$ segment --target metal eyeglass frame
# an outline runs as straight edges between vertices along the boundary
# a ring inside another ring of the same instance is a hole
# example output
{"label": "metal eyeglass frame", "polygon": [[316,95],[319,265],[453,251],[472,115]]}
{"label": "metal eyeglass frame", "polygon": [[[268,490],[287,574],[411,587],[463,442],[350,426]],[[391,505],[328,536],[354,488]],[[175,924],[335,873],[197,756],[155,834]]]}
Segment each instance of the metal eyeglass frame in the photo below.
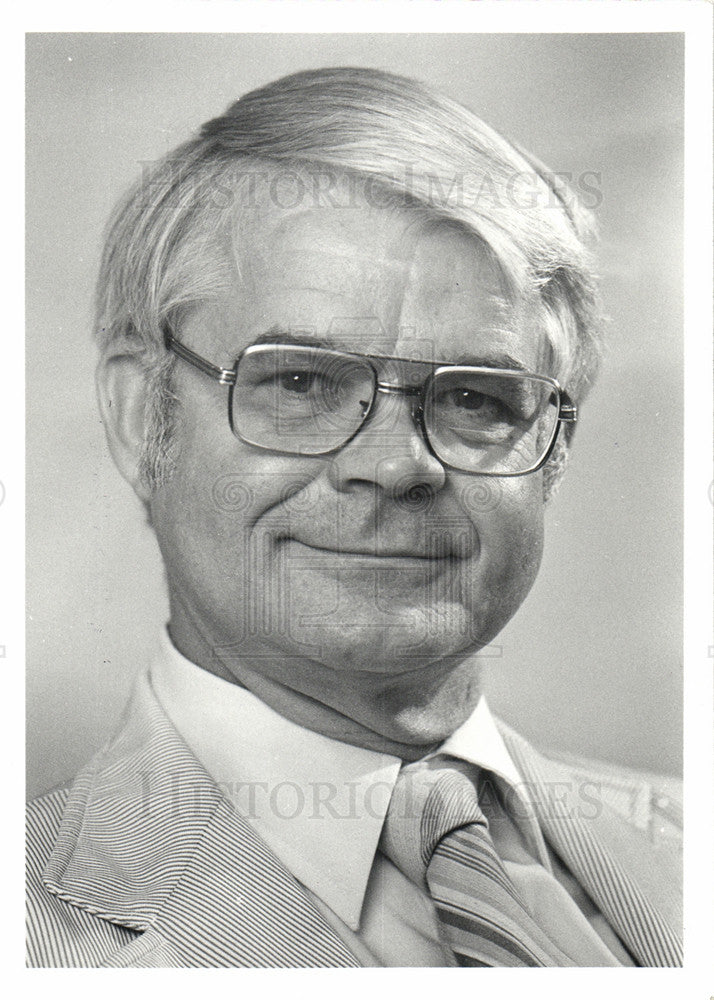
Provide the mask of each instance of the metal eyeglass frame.
{"label": "metal eyeglass frame", "polygon": [[[375,387],[370,405],[354,433],[338,446],[322,452],[312,453],[306,457],[318,457],[338,452],[357,436],[368,423],[373,414],[378,393],[421,397],[413,411],[413,418],[430,452],[443,465],[471,475],[515,477],[536,472],[545,465],[553,451],[562,423],[576,423],[578,418],[577,406],[557,381],[551,377],[525,371],[464,365],[447,362],[428,362],[389,356],[372,356],[340,350],[330,353],[359,358],[369,363],[374,375]],[[516,472],[495,472],[470,470],[451,465],[438,455],[431,443],[425,423],[423,403],[430,382],[439,371],[447,369],[505,376],[528,376],[546,383],[558,394],[558,415],[554,431],[547,449],[539,461],[527,469]],[[255,346],[304,347],[314,350],[328,350],[320,347],[311,348],[309,344],[283,344],[249,345],[236,359],[232,369],[226,369],[215,365],[193,351],[173,336],[169,327],[166,323],[163,328],[165,348],[220,384],[229,387],[228,404],[229,425],[233,434],[240,440],[249,445],[278,453],[302,454],[259,445],[247,439],[236,429],[233,419],[233,394],[236,385],[239,362],[246,352]],[[374,361],[393,361],[430,365],[433,369],[421,385],[406,386],[395,383],[380,381]]]}

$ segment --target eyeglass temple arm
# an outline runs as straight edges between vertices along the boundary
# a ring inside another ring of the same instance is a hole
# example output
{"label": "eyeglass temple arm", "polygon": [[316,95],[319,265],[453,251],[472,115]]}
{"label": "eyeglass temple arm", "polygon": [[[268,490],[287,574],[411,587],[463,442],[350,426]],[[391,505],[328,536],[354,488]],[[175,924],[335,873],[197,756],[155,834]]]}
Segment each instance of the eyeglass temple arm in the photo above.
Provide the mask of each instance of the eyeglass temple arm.
{"label": "eyeglass temple arm", "polygon": [[169,329],[164,327],[164,341],[166,348],[187,362],[223,385],[233,385],[236,380],[236,371],[232,369],[225,369],[212,364],[197,354],[173,337]]}

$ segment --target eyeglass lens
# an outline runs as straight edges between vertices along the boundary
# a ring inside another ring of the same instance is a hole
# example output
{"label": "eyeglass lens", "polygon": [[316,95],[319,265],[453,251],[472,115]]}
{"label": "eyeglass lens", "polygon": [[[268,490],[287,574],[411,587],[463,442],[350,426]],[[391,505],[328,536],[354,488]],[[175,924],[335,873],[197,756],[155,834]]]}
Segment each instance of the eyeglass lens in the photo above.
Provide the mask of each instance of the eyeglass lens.
{"label": "eyeglass lens", "polygon": [[425,428],[434,451],[449,465],[471,471],[512,474],[529,470],[539,463],[549,448],[557,426],[559,403],[557,394],[549,382],[527,375],[483,373],[456,368],[437,371],[427,393],[424,406]]}
{"label": "eyeglass lens", "polygon": [[320,454],[337,449],[356,432],[369,409],[376,385],[375,373],[370,364],[362,359],[324,350],[274,345],[260,345],[247,351],[240,360],[233,395],[233,426],[244,439],[259,446],[299,454]]}
{"label": "eyeglass lens", "polygon": [[[315,455],[337,450],[358,431],[371,409],[378,383],[374,368],[367,359],[321,349],[275,345],[259,345],[249,349],[240,359],[232,399],[232,425],[241,438],[256,446],[294,454]],[[557,426],[558,398],[551,384],[534,376],[485,373],[462,367],[439,368],[431,379],[424,400],[424,426],[432,449],[446,463],[466,471],[514,474],[536,466],[549,447]]]}

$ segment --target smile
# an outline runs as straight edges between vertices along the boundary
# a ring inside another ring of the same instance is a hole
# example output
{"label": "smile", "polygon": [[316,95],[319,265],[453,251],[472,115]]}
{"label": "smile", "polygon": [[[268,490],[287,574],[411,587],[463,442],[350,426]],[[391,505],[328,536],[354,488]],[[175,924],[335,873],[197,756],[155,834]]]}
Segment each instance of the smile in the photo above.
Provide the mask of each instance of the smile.
{"label": "smile", "polygon": [[398,548],[394,549],[381,549],[376,547],[352,548],[342,548],[338,549],[316,545],[293,538],[282,539],[301,548],[329,557],[335,557],[346,560],[360,562],[389,563],[399,563],[402,567],[411,564],[423,567],[427,564],[455,562],[460,558],[450,553],[445,555],[439,554],[426,554]]}

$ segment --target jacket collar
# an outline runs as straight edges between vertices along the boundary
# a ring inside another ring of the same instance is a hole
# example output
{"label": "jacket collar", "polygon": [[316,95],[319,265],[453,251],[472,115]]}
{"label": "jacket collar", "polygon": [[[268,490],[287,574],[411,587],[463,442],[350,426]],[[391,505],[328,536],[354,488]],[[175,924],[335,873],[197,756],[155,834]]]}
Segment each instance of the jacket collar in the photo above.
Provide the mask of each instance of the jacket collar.
{"label": "jacket collar", "polygon": [[145,678],[139,679],[121,732],[77,779],[71,791],[56,844],[45,871],[44,882],[50,892],[102,918],[144,933],[110,960],[109,965],[262,966],[355,966],[359,964],[290,876],[215,786],[163,713]]}

